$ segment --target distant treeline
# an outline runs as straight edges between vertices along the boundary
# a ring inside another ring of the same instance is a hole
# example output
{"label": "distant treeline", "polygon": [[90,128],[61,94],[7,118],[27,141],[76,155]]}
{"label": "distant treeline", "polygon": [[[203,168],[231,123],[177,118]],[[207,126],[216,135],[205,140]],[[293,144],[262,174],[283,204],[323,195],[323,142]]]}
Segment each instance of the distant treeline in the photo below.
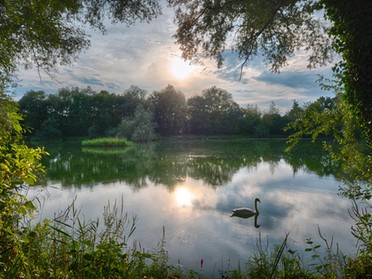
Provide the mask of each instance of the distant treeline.
{"label": "distant treeline", "polygon": [[24,123],[30,138],[41,140],[51,140],[76,137],[91,138],[109,136],[125,137],[134,141],[149,141],[154,139],[158,136],[168,136],[184,134],[193,135],[239,135],[251,137],[281,137],[286,136],[291,132],[284,129],[289,123],[298,119],[303,115],[304,111],[310,108],[322,110],[334,105],[336,99],[322,97],[313,103],[301,107],[297,101],[293,101],[293,106],[285,115],[281,115],[277,106],[272,102],[270,108],[267,112],[262,112],[257,106],[249,105],[241,108],[233,99],[232,95],[225,90],[215,87],[203,90],[201,95],[195,96],[187,99],[183,93],[169,85],[161,91],[155,91],[148,96],[146,91],[136,86],[132,86],[122,94],[115,94],[104,91],[96,92],[91,89],[67,88],[60,89],[57,94],[47,94],[43,91],[31,91],[25,94],[19,101],[20,109],[24,116]]}

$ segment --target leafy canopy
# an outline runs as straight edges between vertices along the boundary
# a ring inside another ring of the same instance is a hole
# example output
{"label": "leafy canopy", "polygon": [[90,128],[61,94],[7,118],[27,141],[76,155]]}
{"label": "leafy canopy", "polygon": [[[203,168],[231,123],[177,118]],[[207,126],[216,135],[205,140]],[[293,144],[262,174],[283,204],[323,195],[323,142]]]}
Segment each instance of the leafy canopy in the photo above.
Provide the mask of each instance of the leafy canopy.
{"label": "leafy canopy", "polygon": [[332,57],[331,40],[326,34],[327,28],[320,19],[311,15],[320,8],[317,4],[312,1],[303,0],[299,1],[293,0],[268,0],[264,1],[250,0],[218,1],[168,0],[170,5],[176,7],[176,21],[178,28],[175,37],[181,48],[184,58],[191,59],[200,52],[209,56],[214,56],[220,66],[223,61],[223,52],[232,51],[238,54],[244,61],[243,65],[254,55],[262,54],[270,64],[273,71],[278,71],[287,61],[287,57],[292,55],[296,51],[301,49],[309,51],[308,66],[312,67],[329,62]]}
{"label": "leafy canopy", "polygon": [[308,67],[321,66],[331,61],[333,52],[338,53],[342,60],[335,68],[336,73],[340,74],[345,90],[345,97],[352,111],[356,116],[356,123],[362,127],[370,148],[372,144],[372,96],[370,91],[372,87],[371,71],[372,67],[372,57],[370,53],[372,42],[371,19],[372,1],[342,0],[237,0],[230,1],[218,0],[168,0],[169,5],[176,8],[176,16],[175,21],[178,26],[175,36],[185,59],[189,59],[202,55],[216,57],[219,66],[223,61],[224,53],[231,52],[235,53],[243,60],[242,68],[248,60],[257,55],[262,55],[271,66],[271,70],[276,72],[287,63],[287,59],[298,51],[305,51],[308,55]]}
{"label": "leafy canopy", "polygon": [[91,44],[82,26],[89,26],[105,32],[104,20],[108,17],[113,23],[120,22],[130,25],[137,21],[148,21],[160,14],[160,8],[157,0],[134,0],[130,1],[116,0],[108,0],[104,1],[96,0],[35,0],[31,1],[17,0],[2,0],[0,4],[0,80],[2,87],[11,80],[19,65],[23,64],[26,68],[36,65],[38,71],[43,70],[50,74],[54,66],[68,64],[75,60],[79,53]]}

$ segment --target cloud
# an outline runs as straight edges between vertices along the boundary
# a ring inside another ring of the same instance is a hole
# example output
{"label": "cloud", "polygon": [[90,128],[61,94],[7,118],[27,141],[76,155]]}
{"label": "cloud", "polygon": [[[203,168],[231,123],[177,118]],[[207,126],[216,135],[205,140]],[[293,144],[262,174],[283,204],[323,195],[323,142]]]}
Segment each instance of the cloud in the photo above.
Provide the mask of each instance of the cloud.
{"label": "cloud", "polygon": [[106,36],[97,31],[91,30],[86,31],[91,40],[91,47],[81,54],[73,65],[60,67],[55,75],[55,80],[51,80],[45,73],[41,73],[42,83],[36,70],[20,71],[21,87],[15,90],[19,97],[28,90],[44,90],[49,93],[55,92],[62,87],[82,87],[90,86],[95,90],[107,90],[114,93],[121,93],[132,85],[136,85],[150,92],[162,89],[168,84],[172,84],[188,98],[197,94],[201,94],[202,90],[215,86],[225,89],[232,94],[235,101],[242,106],[249,104],[256,104],[262,109],[267,110],[272,100],[280,107],[283,113],[290,108],[294,99],[302,103],[312,101],[323,95],[332,95],[328,92],[322,92],[315,81],[318,73],[330,75],[330,68],[323,68],[318,70],[306,71],[306,60],[301,53],[288,61],[288,66],[284,68],[280,74],[274,74],[269,72],[262,58],[258,57],[248,61],[243,69],[241,81],[240,78],[242,61],[232,52],[228,50],[224,53],[224,64],[221,69],[217,69],[215,60],[207,58],[201,59],[198,64],[193,61],[196,70],[188,79],[178,80],[169,72],[172,61],[175,57],[181,57],[181,53],[172,36],[177,28],[172,22],[173,12],[169,7],[164,7],[162,16],[149,23],[138,23],[133,26],[128,27],[122,24],[108,25]]}
{"label": "cloud", "polygon": [[284,72],[279,74],[271,73],[267,71],[264,71],[258,76],[254,78],[258,81],[262,81],[268,84],[270,84],[287,87],[297,89],[309,89],[313,88],[316,81],[316,75],[311,72]]}
{"label": "cloud", "polygon": [[93,86],[97,85],[108,89],[114,90],[120,88],[118,85],[112,82],[104,82],[94,77],[82,77],[79,79],[81,83],[86,84],[89,86]]}

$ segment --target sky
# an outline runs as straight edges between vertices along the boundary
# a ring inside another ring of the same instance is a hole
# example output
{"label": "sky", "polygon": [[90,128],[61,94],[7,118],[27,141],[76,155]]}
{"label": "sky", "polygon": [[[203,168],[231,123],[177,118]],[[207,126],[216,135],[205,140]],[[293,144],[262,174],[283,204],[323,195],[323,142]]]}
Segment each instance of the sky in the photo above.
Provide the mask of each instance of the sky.
{"label": "sky", "polygon": [[121,94],[133,84],[145,90],[150,94],[154,91],[160,91],[170,84],[185,94],[186,98],[202,94],[202,91],[213,86],[224,89],[231,93],[235,102],[243,107],[247,105],[256,105],[263,111],[267,110],[273,101],[283,114],[290,109],[295,99],[301,105],[315,100],[321,96],[333,96],[332,92],[322,91],[316,81],[320,75],[331,77],[331,66],[310,70],[306,68],[307,62],[305,53],[300,53],[289,59],[288,65],[281,69],[279,74],[270,72],[268,66],[259,57],[247,62],[240,81],[240,69],[242,61],[233,55],[228,55],[222,68],[218,69],[214,60],[205,59],[199,63],[182,60],[179,48],[172,36],[177,29],[173,21],[173,11],[169,8],[163,6],[163,14],[149,23],[137,23],[133,26],[127,27],[123,24],[107,25],[107,35],[91,30],[87,30],[91,41],[91,47],[80,54],[78,59],[71,65],[58,68],[54,80],[44,73],[39,74],[35,68],[26,71],[22,69],[18,73],[19,85],[14,91],[16,100],[29,90],[43,90],[48,93],[57,93],[59,88],[72,87],[85,88],[89,85],[94,91],[106,90],[112,93]]}

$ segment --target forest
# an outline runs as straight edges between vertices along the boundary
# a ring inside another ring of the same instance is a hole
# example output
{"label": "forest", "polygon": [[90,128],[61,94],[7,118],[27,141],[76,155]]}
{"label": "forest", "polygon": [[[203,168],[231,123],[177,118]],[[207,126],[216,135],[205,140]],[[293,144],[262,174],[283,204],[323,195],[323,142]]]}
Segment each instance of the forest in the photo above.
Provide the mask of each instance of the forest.
{"label": "forest", "polygon": [[262,111],[259,107],[252,105],[242,107],[237,104],[230,93],[215,86],[205,90],[200,94],[187,99],[183,93],[172,86],[169,85],[163,89],[152,93],[148,95],[146,91],[136,86],[132,86],[121,94],[116,94],[105,91],[96,92],[90,88],[63,88],[56,94],[47,94],[43,91],[31,91],[24,95],[19,101],[20,110],[24,116],[24,124],[28,130],[27,135],[34,140],[53,140],[71,138],[93,138],[106,136],[115,137],[124,137],[133,141],[150,141],[160,137],[183,135],[235,135],[258,138],[267,137],[287,137],[290,133],[287,126],[292,122],[301,118],[305,110],[315,109],[320,112],[335,107],[338,98],[321,97],[313,103],[309,103],[302,106],[294,99],[291,110],[282,115],[279,108],[272,101],[268,111]]}

